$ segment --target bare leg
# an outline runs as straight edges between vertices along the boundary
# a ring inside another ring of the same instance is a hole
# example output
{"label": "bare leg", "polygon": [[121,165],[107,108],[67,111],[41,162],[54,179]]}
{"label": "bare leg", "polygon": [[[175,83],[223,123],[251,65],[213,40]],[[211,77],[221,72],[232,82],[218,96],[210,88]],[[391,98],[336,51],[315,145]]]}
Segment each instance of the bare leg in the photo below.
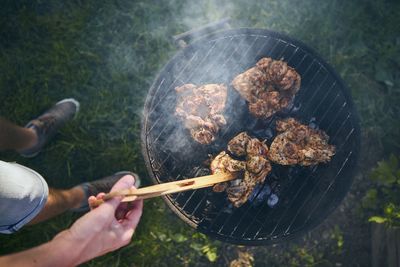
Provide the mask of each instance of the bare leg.
{"label": "bare leg", "polygon": [[29,148],[36,144],[37,140],[37,136],[35,131],[31,129],[24,128],[16,125],[10,122],[5,119],[0,117],[0,150],[8,150],[6,149],[19,150]]}
{"label": "bare leg", "polygon": [[33,220],[28,223],[29,225],[38,223],[46,220],[62,213],[72,208],[76,208],[81,204],[85,197],[84,191],[81,187],[77,186],[72,188],[68,190],[49,189],[49,195],[46,203],[43,209]]}

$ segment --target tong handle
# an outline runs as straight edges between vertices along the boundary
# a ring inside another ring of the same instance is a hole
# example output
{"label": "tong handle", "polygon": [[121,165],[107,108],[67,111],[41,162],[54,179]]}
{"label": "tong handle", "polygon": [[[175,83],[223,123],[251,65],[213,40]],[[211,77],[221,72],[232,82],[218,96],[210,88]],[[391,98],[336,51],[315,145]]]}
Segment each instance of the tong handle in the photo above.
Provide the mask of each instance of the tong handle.
{"label": "tong handle", "polygon": [[105,195],[102,200],[96,200],[92,206],[96,207],[108,200],[114,197],[119,196],[123,196],[122,202],[128,202],[133,201],[139,199],[146,199],[165,195],[190,190],[198,189],[211,186],[215,184],[232,180],[236,178],[236,173],[216,173],[218,174],[209,175],[200,177],[192,178],[171,182],[145,187],[137,189],[128,189],[117,191],[112,192]]}

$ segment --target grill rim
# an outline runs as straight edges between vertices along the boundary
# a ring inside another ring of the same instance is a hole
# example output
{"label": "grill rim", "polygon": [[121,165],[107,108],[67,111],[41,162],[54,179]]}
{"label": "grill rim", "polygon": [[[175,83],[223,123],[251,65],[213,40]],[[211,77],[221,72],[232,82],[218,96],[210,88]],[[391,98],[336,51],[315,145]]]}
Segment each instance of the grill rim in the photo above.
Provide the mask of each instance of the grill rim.
{"label": "grill rim", "polygon": [[146,96],[141,124],[141,151],[144,158],[146,168],[151,179],[156,184],[161,183],[154,174],[149,153],[147,138],[147,127],[150,108],[153,102],[159,84],[168,74],[167,70],[171,68],[177,61],[178,58],[183,56],[186,51],[191,50],[196,51],[196,47],[201,47],[201,45],[216,38],[228,37],[238,35],[247,35],[266,36],[288,42],[300,48],[305,52],[309,54],[315,59],[330,73],[337,83],[346,101],[351,112],[351,122],[354,127],[355,143],[353,151],[354,153],[354,164],[348,172],[348,176],[350,180],[346,187],[337,193],[335,198],[327,211],[321,214],[318,220],[310,222],[302,228],[294,231],[286,235],[280,235],[276,238],[272,237],[268,239],[257,239],[235,238],[204,230],[198,224],[194,222],[181,211],[171,197],[167,196],[162,196],[162,198],[169,208],[182,220],[193,228],[211,237],[221,241],[239,245],[247,245],[256,246],[274,244],[298,238],[323,223],[325,219],[334,212],[343,200],[351,188],[355,174],[358,172],[361,147],[361,132],[359,115],[353,101],[350,90],[334,68],[326,61],[313,49],[304,43],[285,34],[265,29],[257,28],[237,28],[214,32],[195,40],[183,49],[179,49],[168,61],[157,74]]}

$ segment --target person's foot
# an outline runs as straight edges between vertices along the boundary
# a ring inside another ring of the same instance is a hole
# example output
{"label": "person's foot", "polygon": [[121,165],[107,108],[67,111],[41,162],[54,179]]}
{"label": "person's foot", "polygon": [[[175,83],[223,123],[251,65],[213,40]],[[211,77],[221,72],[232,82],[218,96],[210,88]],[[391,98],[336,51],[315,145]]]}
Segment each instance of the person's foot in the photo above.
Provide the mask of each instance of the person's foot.
{"label": "person's foot", "polygon": [[135,180],[134,185],[138,189],[140,185],[140,180],[139,176],[135,173],[127,171],[121,171],[109,176],[90,182],[84,183],[77,186],[82,188],[84,192],[84,198],[79,207],[71,209],[71,211],[76,212],[85,212],[89,210],[88,199],[91,196],[97,196],[100,192],[108,193],[116,182],[124,176],[129,175],[133,176]]}
{"label": "person's foot", "polygon": [[72,98],[68,98],[60,101],[36,119],[30,121],[25,127],[32,130],[36,133],[37,137],[37,142],[31,147],[18,151],[21,156],[28,157],[33,157],[37,155],[48,142],[56,133],[60,127],[61,127],[77,113],[78,113],[80,104],[79,102]]}

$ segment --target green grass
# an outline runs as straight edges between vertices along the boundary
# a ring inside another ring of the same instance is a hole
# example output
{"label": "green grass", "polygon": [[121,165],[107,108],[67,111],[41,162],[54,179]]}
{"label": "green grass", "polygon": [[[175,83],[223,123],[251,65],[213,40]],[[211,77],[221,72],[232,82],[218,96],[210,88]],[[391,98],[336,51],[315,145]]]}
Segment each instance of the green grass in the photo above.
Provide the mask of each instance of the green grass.
{"label": "green grass", "polygon": [[[140,150],[140,122],[145,96],[156,74],[176,51],[170,36],[227,16],[232,17],[232,27],[259,27],[286,33],[310,45],[339,71],[351,90],[362,121],[364,142],[369,146],[363,150],[372,161],[390,152],[398,153],[400,146],[399,108],[400,94],[400,32],[397,26],[400,22],[400,4],[395,1],[358,0],[354,1],[327,1],[309,0],[298,2],[286,0],[254,1],[237,0],[233,1],[185,1],[181,0],[161,1],[3,1],[0,11],[0,115],[22,125],[60,99],[72,96],[81,102],[81,111],[78,117],[66,126],[38,157],[26,160],[11,152],[0,153],[1,160],[17,161],[36,170],[46,178],[50,186],[64,188],[124,169],[136,171],[143,177],[144,185],[149,183]],[[87,266],[143,266],[210,265],[205,251],[217,249],[218,260],[213,264],[222,265],[232,258],[234,247],[211,241],[195,232],[173,215],[160,200],[146,201],[144,216],[132,243],[121,250],[89,262]],[[302,263],[315,260],[326,266],[330,266],[325,259],[345,261],[345,257],[353,257],[353,262],[367,262],[347,253],[337,253],[335,239],[329,239],[322,250],[308,249],[306,254],[299,245],[287,247],[286,255],[275,256],[268,248],[256,252],[256,264],[260,265],[267,260],[274,266]],[[58,232],[72,224],[77,216],[68,213],[10,236],[0,235],[0,254],[21,250],[49,240]],[[345,249],[356,238],[350,234],[344,238]],[[367,227],[359,219],[360,227]]]}

